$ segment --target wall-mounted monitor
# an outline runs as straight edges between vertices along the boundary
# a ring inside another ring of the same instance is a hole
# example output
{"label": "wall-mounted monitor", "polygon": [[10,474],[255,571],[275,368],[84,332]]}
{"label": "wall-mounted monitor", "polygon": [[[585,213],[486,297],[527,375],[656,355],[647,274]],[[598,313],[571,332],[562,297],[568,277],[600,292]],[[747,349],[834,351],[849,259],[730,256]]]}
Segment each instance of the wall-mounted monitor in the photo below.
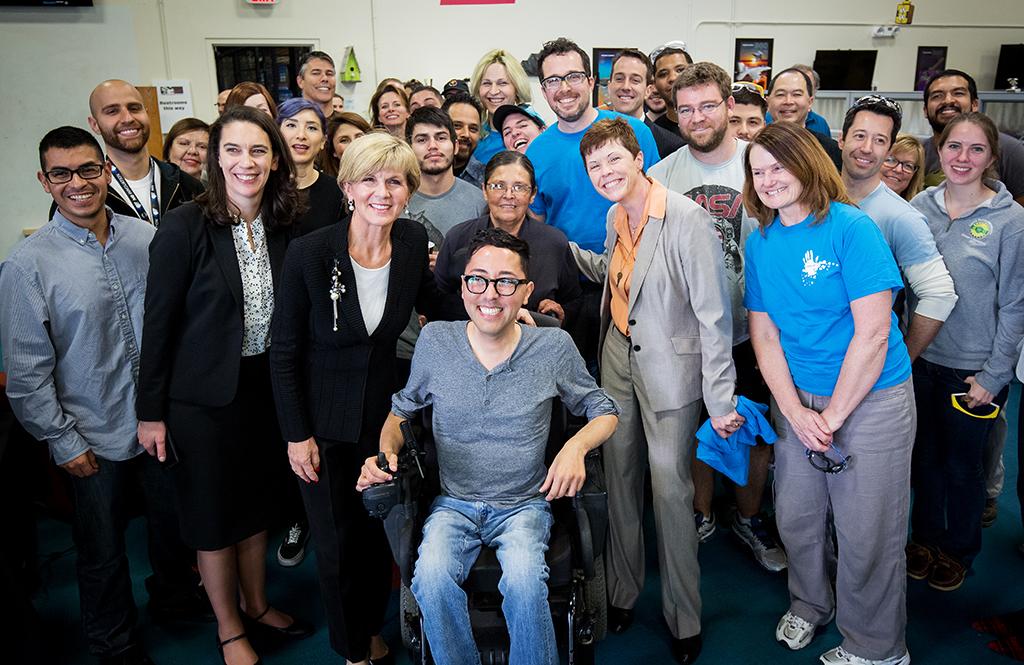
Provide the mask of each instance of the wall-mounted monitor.
{"label": "wall-mounted monitor", "polygon": [[820,77],[821,81],[820,89],[827,90],[871,90],[874,70],[877,57],[877,50],[817,50],[815,57],[813,67]]}
{"label": "wall-mounted monitor", "polygon": [[1016,77],[1018,89],[1024,84],[1024,44],[1002,44],[1000,50],[993,90],[1006,90],[1009,86],[1008,79]]}

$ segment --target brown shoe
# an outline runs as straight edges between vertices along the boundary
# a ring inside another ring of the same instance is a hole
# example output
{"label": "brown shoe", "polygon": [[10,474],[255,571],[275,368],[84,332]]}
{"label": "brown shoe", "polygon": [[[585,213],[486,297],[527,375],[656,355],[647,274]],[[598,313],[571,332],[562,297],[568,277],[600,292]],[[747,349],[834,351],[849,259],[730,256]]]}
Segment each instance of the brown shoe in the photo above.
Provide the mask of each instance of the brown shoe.
{"label": "brown shoe", "polygon": [[988,498],[986,500],[981,519],[981,524],[983,528],[991,527],[997,519],[998,515],[998,505],[996,499]]}
{"label": "brown shoe", "polygon": [[906,565],[907,575],[913,579],[922,580],[928,578],[931,573],[937,559],[937,553],[933,548],[915,543],[911,541],[906,547],[906,557],[907,561]]}
{"label": "brown shoe", "polygon": [[968,569],[959,561],[940,551],[928,579],[929,586],[939,591],[952,591],[958,589],[964,581]]}

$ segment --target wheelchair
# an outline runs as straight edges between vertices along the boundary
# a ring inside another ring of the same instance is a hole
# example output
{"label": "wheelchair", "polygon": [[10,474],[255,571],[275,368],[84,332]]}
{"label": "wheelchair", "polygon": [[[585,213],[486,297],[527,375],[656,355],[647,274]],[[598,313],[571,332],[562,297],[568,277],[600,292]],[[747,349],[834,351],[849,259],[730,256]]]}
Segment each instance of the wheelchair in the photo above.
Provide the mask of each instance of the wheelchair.
{"label": "wheelchair", "polygon": [[[596,643],[604,639],[607,629],[607,601],[603,557],[608,521],[607,496],[600,447],[585,457],[586,482],[577,495],[552,501],[554,519],[545,560],[549,568],[548,599],[562,662],[572,665],[593,665]],[[385,529],[401,575],[399,622],[403,641],[413,663],[433,664],[424,630],[422,616],[410,587],[422,530],[433,499],[439,494],[439,479],[430,428],[422,426],[418,445],[408,423],[402,426],[406,441],[399,463],[399,472],[391,488],[376,486],[391,498],[380,502],[381,493],[364,494],[364,502],[371,515],[384,519]],[[462,586],[467,595],[471,627],[483,665],[508,665],[510,641],[501,608],[502,598],[498,586],[502,571],[494,549],[484,546]],[[556,398],[553,408],[552,426],[545,457],[548,465],[568,438],[567,416]],[[429,413],[425,411],[424,422],[429,423]]]}

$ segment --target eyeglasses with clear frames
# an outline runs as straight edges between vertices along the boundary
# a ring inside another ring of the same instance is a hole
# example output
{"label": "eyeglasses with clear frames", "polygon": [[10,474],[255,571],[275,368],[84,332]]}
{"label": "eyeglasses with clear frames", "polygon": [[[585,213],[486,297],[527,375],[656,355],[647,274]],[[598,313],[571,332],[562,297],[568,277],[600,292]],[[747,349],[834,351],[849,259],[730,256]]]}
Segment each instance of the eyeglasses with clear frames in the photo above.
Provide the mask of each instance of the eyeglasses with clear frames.
{"label": "eyeglasses with clear frames", "polygon": [[490,284],[494,284],[495,291],[500,296],[510,296],[515,293],[519,285],[529,283],[528,279],[511,278],[507,277],[495,278],[487,278],[477,275],[461,275],[467,289],[470,293],[478,295],[486,292]]}
{"label": "eyeglasses with clear frames", "polygon": [[695,108],[686,106],[682,107],[678,107],[676,111],[678,116],[682,120],[688,120],[693,116],[694,112],[699,110],[702,115],[706,117],[715,112],[726,100],[722,100],[717,103],[704,103]]}
{"label": "eyeglasses with clear frames", "polygon": [[73,170],[59,167],[44,172],[44,175],[50,184],[63,184],[71,181],[76,174],[84,180],[92,180],[101,176],[104,171],[104,164],[87,163]]}
{"label": "eyeglasses with clear frames", "polygon": [[901,161],[890,155],[886,157],[883,163],[886,167],[893,169],[899,169],[912,175],[916,173],[919,167],[916,163],[908,161]]}
{"label": "eyeglasses with clear frames", "polygon": [[551,76],[547,77],[541,81],[542,88],[550,92],[556,91],[560,88],[563,81],[571,87],[574,87],[583,84],[589,78],[585,72],[579,71],[574,71],[568,73],[563,76]]}
{"label": "eyeglasses with clear frames", "polygon": [[516,195],[521,195],[526,194],[532,191],[530,186],[524,183],[517,182],[510,185],[504,182],[495,182],[486,184],[487,190],[504,194],[506,191],[510,191]]}

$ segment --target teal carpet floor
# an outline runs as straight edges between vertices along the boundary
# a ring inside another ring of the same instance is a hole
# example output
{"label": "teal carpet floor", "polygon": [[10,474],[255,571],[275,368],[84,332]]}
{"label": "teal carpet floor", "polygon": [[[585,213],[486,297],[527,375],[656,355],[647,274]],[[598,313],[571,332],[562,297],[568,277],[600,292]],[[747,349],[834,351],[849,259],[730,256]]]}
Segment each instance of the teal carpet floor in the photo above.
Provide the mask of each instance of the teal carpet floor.
{"label": "teal carpet floor", "polygon": [[[1006,452],[1006,489],[999,500],[999,520],[984,532],[984,548],[964,586],[953,594],[934,591],[922,582],[909,581],[907,639],[913,662],[928,665],[1009,665],[1013,662],[986,649],[990,637],[971,630],[971,620],[1024,607],[1024,558],[1016,551],[1024,536],[1016,494],[1017,385],[1011,399],[1010,424]],[[817,663],[817,656],[839,643],[840,637],[833,624],[801,652],[789,652],[774,641],[774,627],[788,604],[785,575],[766,573],[743,551],[720,517],[718,533],[701,548],[704,650],[698,662],[702,665],[776,665]],[[42,586],[34,599],[52,651],[48,659],[56,663],[91,664],[78,625],[78,602],[70,528],[50,519],[39,524],[40,552],[47,561],[42,570]],[[345,663],[330,650],[312,556],[294,569],[279,568],[272,554],[268,554],[268,587],[272,602],[284,609],[313,620],[319,630],[311,638],[262,655],[266,665]],[[143,607],[146,596],[142,581],[148,575],[144,525],[138,519],[130,526],[129,543],[136,599],[140,604],[140,621],[145,643],[156,665],[196,665],[218,662],[212,624],[187,624],[165,627],[152,625]],[[623,635],[610,635],[597,649],[597,660],[600,665],[670,664],[669,634],[661,616],[657,564],[653,556],[652,528],[647,526],[648,575],[633,627]],[[409,662],[401,646],[396,622],[397,600],[393,600],[385,635],[403,665]]]}

